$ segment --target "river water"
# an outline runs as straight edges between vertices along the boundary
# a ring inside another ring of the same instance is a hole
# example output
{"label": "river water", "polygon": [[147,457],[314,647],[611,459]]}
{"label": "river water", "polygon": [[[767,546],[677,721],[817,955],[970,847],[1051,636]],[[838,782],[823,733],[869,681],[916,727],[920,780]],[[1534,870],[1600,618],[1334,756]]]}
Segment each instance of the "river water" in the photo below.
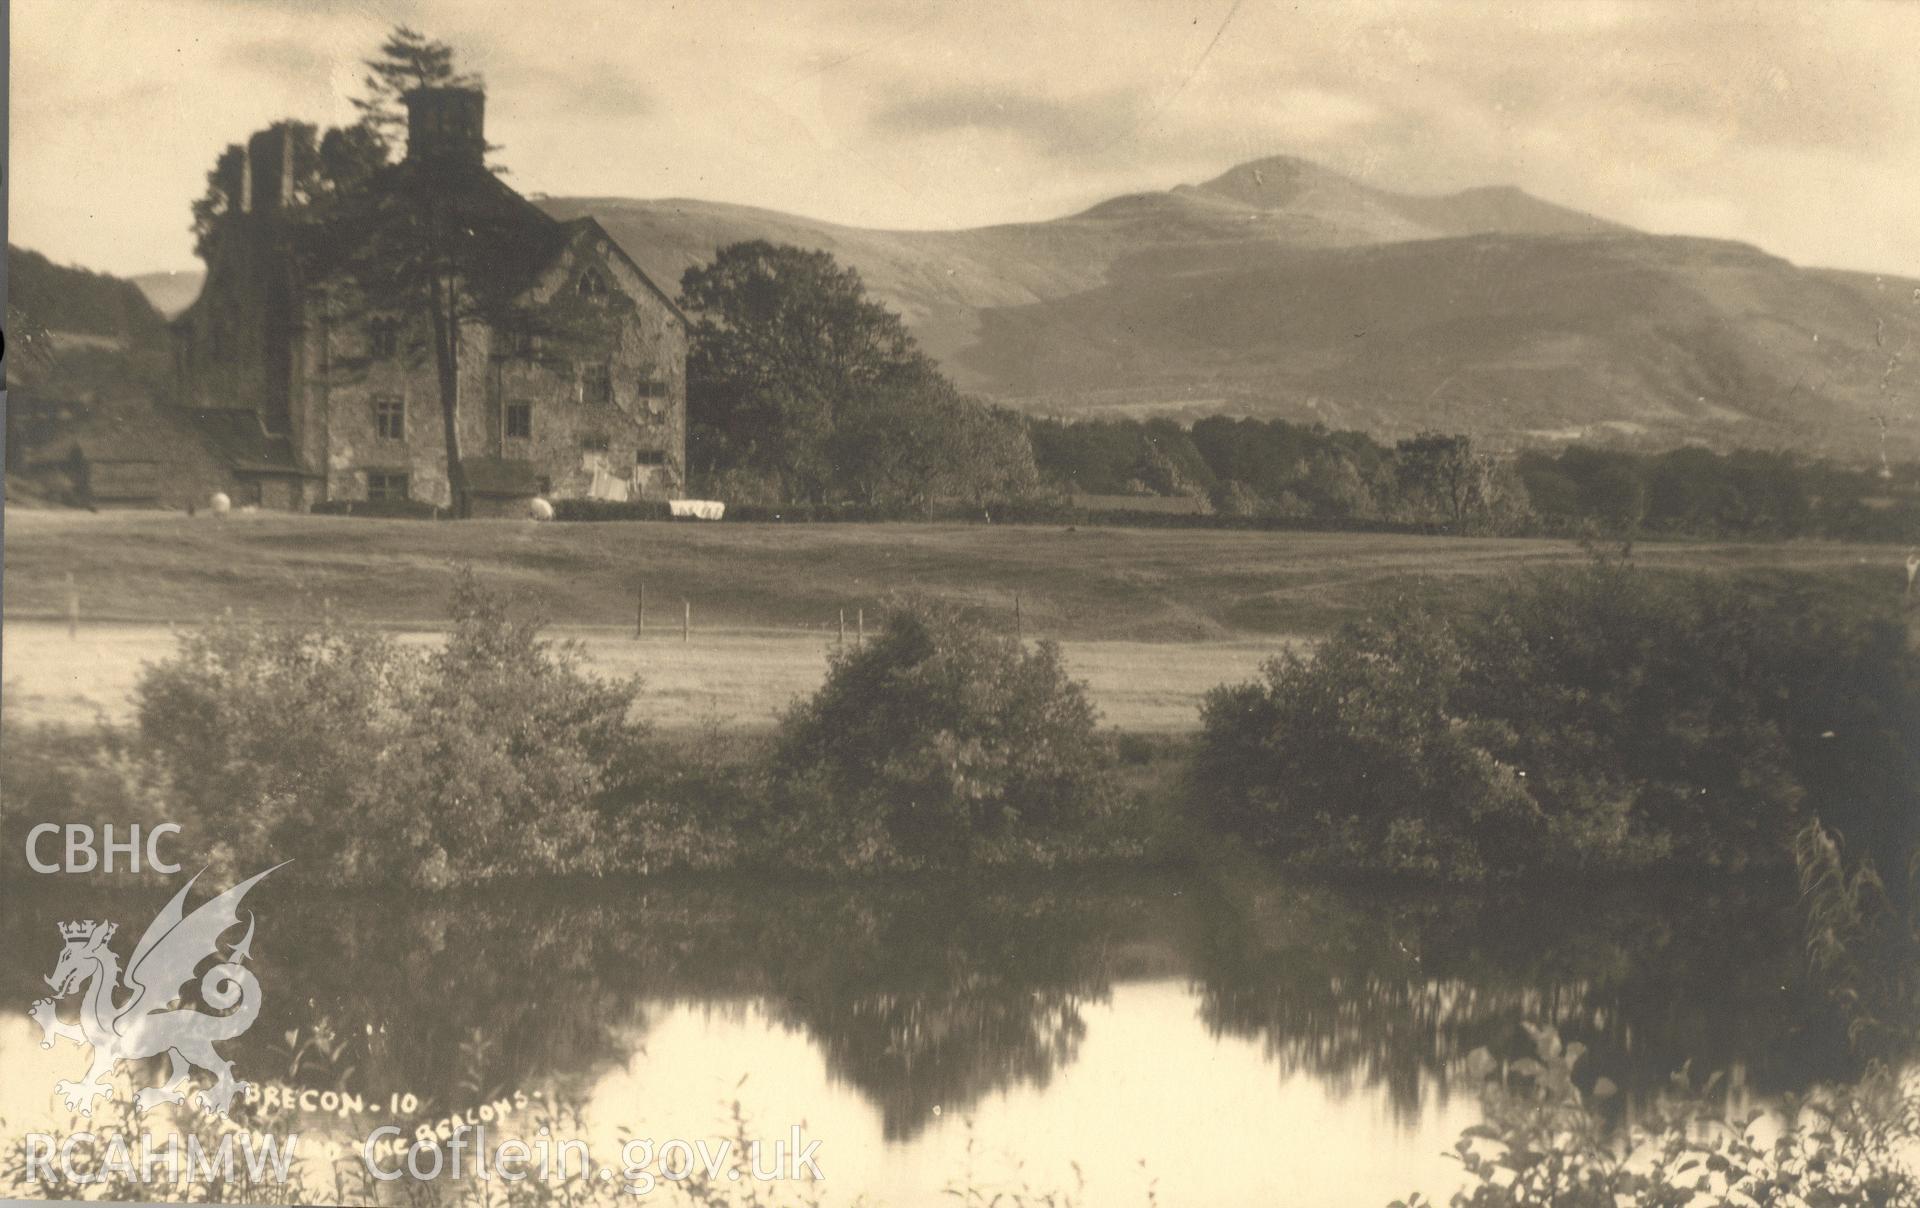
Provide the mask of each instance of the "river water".
{"label": "river water", "polygon": [[[407,1129],[490,1103],[569,1102],[597,1155],[622,1137],[727,1137],[736,1104],[747,1136],[816,1138],[828,1203],[934,1204],[948,1187],[1077,1190],[1084,1204],[1382,1204],[1417,1187],[1445,1194],[1455,1173],[1442,1154],[1479,1112],[1464,1058],[1477,1045],[1520,1056],[1522,1020],[1549,1021],[1590,1048],[1582,1076],[1609,1076],[1633,1098],[1691,1060],[1694,1071],[1725,1070],[1737,1092],[1766,1096],[1843,1070],[1842,1040],[1798,979],[1791,896],[1762,884],[1451,894],[1326,887],[1269,875],[1132,874],[1007,880],[927,879],[841,885],[723,881],[517,888],[426,898],[323,894],[264,882],[247,901],[259,918],[252,953],[266,1004],[258,1022],[222,1049],[257,1090],[344,1092],[344,1107],[309,1096],[299,1126],[351,1136],[390,1122]],[[50,1095],[55,1079],[80,1077],[85,1058],[70,1044],[45,1052],[25,1015],[62,945],[55,924],[68,917],[115,918],[123,956],[170,892],[11,895],[0,985],[19,1009],[0,1025],[1,1113],[12,1131],[67,1119]]]}

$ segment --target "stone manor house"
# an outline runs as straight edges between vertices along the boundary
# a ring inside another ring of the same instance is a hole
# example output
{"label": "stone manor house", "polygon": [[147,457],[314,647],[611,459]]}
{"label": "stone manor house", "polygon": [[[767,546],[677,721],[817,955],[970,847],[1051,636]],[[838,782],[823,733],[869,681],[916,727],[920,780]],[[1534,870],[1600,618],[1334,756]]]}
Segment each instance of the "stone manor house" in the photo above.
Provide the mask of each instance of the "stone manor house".
{"label": "stone manor house", "polygon": [[[222,158],[220,192],[232,200],[206,243],[207,275],[199,298],[172,324],[176,407],[184,411],[218,464],[217,484],[238,503],[302,511],[325,501],[413,501],[445,507],[451,503],[439,382],[425,314],[370,312],[349,285],[293,255],[288,229],[299,221],[293,132],[284,124],[257,133]],[[519,314],[561,307],[604,307],[607,318],[589,346],[547,347],[531,326],[471,322],[462,328],[458,382],[460,447],[475,514],[520,514],[529,498],[667,499],[680,497],[685,479],[687,320],[675,304],[590,217],[560,223],[485,169],[484,93],[466,88],[433,88],[408,94],[407,168],[480,177],[539,253],[513,301]]]}

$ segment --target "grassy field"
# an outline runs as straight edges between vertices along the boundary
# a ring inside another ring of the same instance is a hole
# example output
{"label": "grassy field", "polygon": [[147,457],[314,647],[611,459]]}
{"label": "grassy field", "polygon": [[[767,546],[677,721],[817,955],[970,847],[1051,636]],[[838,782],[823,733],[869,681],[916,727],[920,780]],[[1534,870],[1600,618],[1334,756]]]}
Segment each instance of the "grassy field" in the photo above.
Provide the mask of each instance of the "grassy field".
{"label": "grassy field", "polygon": [[[6,517],[4,607],[7,620],[63,617],[68,573],[73,575],[86,620],[188,624],[231,609],[268,618],[318,617],[322,611],[399,626],[433,627],[442,621],[455,569],[463,565],[559,624],[617,629],[633,625],[636,586],[646,582],[652,622],[677,629],[683,600],[692,602],[694,628],[827,634],[841,609],[873,611],[891,591],[918,591],[999,615],[1010,630],[1017,591],[1026,635],[1085,640],[1189,643],[1321,634],[1387,587],[1443,592],[1467,580],[1585,556],[1566,541],[1347,534],[954,525],[535,524],[517,521],[442,523],[252,514],[220,519],[172,514],[15,511]],[[1845,577],[1865,590],[1900,591],[1904,550],[1796,541],[1782,544],[1641,544],[1634,555],[1642,564],[1744,570],[1799,569]]]}
{"label": "grassy field", "polygon": [[[636,714],[666,730],[689,730],[712,724],[758,728],[770,725],[794,698],[814,691],[824,676],[832,641],[815,634],[700,632],[684,645],[677,634],[661,633],[636,642],[631,632],[560,627],[550,636],[576,641],[594,672],[609,676],[640,675],[644,686]],[[63,623],[10,620],[0,634],[0,676],[4,677],[6,722],[87,724],[97,717],[119,722],[131,717],[131,693],[144,664],[166,658],[175,648],[175,634],[164,625],[97,623],[83,625],[72,639]],[[1251,678],[1262,661],[1291,644],[1283,639],[1185,644],[1071,640],[1063,645],[1070,673],[1086,683],[1104,723],[1133,733],[1172,733],[1197,728],[1199,704],[1207,690],[1221,683]],[[435,633],[408,632],[402,642],[435,642]]]}
{"label": "grassy field", "polygon": [[[437,523],[248,514],[221,520],[161,513],[15,512],[6,516],[4,649],[0,659],[9,722],[125,719],[139,668],[173,650],[173,630],[232,610],[266,619],[346,618],[396,628],[411,641],[434,641],[459,566],[546,616],[559,636],[579,641],[596,672],[645,678],[642,715],[670,730],[716,723],[762,727],[820,682],[843,608],[850,630],[894,591],[917,591],[973,607],[1012,630],[1017,592],[1024,635],[1060,639],[1072,673],[1086,681],[1107,724],[1139,733],[1190,730],[1209,687],[1250,677],[1266,656],[1303,645],[1392,588],[1444,594],[1481,579],[1586,556],[1570,542],[1339,534],[905,524],[829,526],[623,524]],[[1789,545],[1643,544],[1634,557],[1651,566],[1716,568],[1732,572],[1813,571],[1852,590],[1898,592],[1905,576],[1897,549],[1794,542]],[[634,640],[635,587],[646,581],[651,626],[644,640]],[[63,623],[69,573],[80,598],[82,623],[75,639]],[[681,642],[682,600],[692,603],[692,641]]]}

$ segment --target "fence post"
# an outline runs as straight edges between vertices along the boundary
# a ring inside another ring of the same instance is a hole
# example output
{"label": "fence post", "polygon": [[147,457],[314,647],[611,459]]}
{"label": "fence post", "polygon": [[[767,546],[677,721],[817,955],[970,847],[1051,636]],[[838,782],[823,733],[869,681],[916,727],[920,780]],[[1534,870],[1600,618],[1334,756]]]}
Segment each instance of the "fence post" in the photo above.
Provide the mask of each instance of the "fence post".
{"label": "fence post", "polygon": [[65,576],[68,630],[70,640],[77,640],[80,610],[79,595],[75,575],[70,570]]}
{"label": "fence post", "polygon": [[1021,598],[1021,594],[1017,589],[1014,593],[1014,605],[1016,636],[1017,641],[1023,642],[1023,624]]}
{"label": "fence post", "polygon": [[690,643],[691,607],[690,601],[683,601],[683,644]]}
{"label": "fence post", "polygon": [[864,608],[857,609],[857,627],[856,642],[857,648],[863,648],[864,644]]}
{"label": "fence post", "polygon": [[645,593],[644,580],[638,584],[637,592],[636,615],[636,638],[643,637],[645,621]]}
{"label": "fence post", "polygon": [[838,614],[838,638],[839,646],[844,650],[846,638],[845,609],[841,608]]}

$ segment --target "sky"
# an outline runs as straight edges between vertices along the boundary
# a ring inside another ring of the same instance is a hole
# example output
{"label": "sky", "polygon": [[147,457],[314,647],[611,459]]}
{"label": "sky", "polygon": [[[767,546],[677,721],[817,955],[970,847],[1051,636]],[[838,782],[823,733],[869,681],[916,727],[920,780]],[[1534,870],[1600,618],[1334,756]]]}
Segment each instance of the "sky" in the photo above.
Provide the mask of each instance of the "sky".
{"label": "sky", "polygon": [[349,123],[364,59],[397,22],[448,42],[488,86],[489,132],[520,191],[565,196],[690,197],[754,205],[865,227],[945,228],[1053,218],[1115,195],[1206,180],[1241,162],[1274,154],[1302,155],[1381,187],[1423,193],[1503,183],[1646,230],[1742,239],[1801,263],[1920,275],[1920,3],[1730,2],[1283,2],[1279,0],[765,0],[12,0],[10,240],[65,262],[122,274],[194,267],[187,212],[220,148],[277,118]]}

